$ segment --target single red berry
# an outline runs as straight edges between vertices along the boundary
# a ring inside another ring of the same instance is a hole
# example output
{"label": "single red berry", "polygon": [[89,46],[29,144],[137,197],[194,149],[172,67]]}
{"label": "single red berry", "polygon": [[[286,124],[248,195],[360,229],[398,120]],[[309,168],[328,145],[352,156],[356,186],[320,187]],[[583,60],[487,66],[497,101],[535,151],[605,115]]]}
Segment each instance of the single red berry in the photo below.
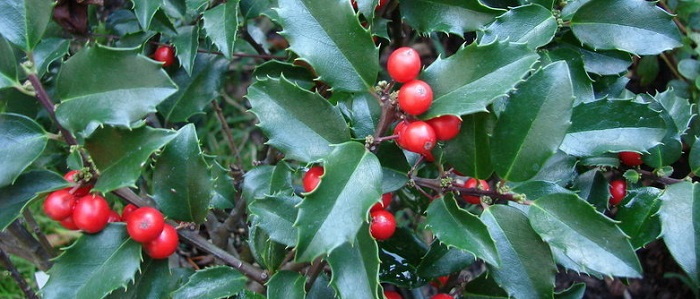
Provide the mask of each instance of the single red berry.
{"label": "single red berry", "polygon": [[121,217],[122,220],[126,222],[131,214],[133,212],[138,209],[138,207],[132,204],[127,204],[123,209]]}
{"label": "single red berry", "polygon": [[76,197],[67,190],[65,189],[55,191],[49,194],[43,203],[43,209],[46,215],[50,218],[56,221],[60,221],[72,216],[73,208],[75,204]]}
{"label": "single red berry", "polygon": [[444,275],[446,276],[442,276],[438,277],[429,283],[436,288],[440,288],[444,286],[446,286],[445,285],[449,279],[449,275]]}
{"label": "single red berry", "polygon": [[634,152],[620,152],[618,155],[622,163],[628,166],[632,167],[640,165],[643,163],[642,160],[641,154]]}
{"label": "single red berry", "polygon": [[430,298],[433,299],[454,299],[453,297],[447,294],[441,293],[439,294],[437,294]]}
{"label": "single red berry", "polygon": [[91,194],[79,198],[74,208],[72,216],[75,225],[82,230],[89,233],[96,233],[102,230],[108,222],[109,214],[111,210],[106,200],[99,195]]}
{"label": "single red berry", "polygon": [[409,114],[414,115],[419,115],[427,111],[431,106],[433,99],[433,93],[431,87],[423,81],[419,80],[413,80],[403,85],[400,89],[398,96],[398,101],[400,109]]}
{"label": "single red berry", "polygon": [[452,139],[457,136],[460,131],[462,121],[459,117],[452,115],[444,115],[426,121],[434,130],[436,134],[437,139],[444,141]]}
{"label": "single red berry", "polygon": [[109,215],[108,219],[108,223],[117,222],[121,222],[122,220],[118,213],[112,210],[111,209]]}
{"label": "single red berry", "polygon": [[173,64],[174,60],[174,51],[173,47],[169,46],[159,46],[156,50],[154,54],[154,60],[158,61],[163,62],[163,67],[167,67]]}
{"label": "single red berry", "polygon": [[370,212],[379,211],[377,210],[382,210],[388,207],[393,197],[393,193],[389,192],[382,195],[381,200],[381,202],[376,203],[371,207]]}
{"label": "single red berry", "polygon": [[64,228],[71,230],[77,230],[79,229],[74,222],[72,216],[70,216],[59,222]]}
{"label": "single red berry", "polygon": [[162,232],[154,239],[149,242],[144,243],[143,247],[146,252],[151,258],[158,259],[162,259],[166,258],[175,252],[178,246],[179,242],[179,238],[176,230],[169,224],[165,224],[163,227]]}
{"label": "single red berry", "polygon": [[386,291],[385,289],[384,293],[384,297],[387,299],[403,299],[403,297],[398,293],[394,291]]}
{"label": "single red berry", "polygon": [[165,222],[163,214],[153,207],[141,207],[131,213],[126,221],[127,231],[133,240],[143,243],[151,241],[158,237],[162,232]]}
{"label": "single red berry", "polygon": [[385,210],[378,210],[370,213],[371,219],[370,230],[372,237],[378,240],[385,240],[389,238],[393,235],[396,228],[396,222],[394,216],[389,212]]}
{"label": "single red berry", "polygon": [[376,8],[375,7],[375,11],[379,11],[380,10],[389,3],[389,0],[379,0],[379,2]]}
{"label": "single red berry", "polygon": [[[462,198],[467,202],[473,204],[480,204],[481,202],[480,197],[478,196],[462,195]],[[464,188],[476,188],[477,186],[477,179],[473,178],[469,178],[464,184]],[[489,186],[487,181],[483,180],[478,180],[479,184],[479,189],[483,190],[488,191],[490,190],[490,186]]]}
{"label": "single red berry", "polygon": [[415,79],[418,75],[421,69],[421,62],[419,53],[415,50],[409,47],[402,47],[397,49],[391,53],[387,61],[387,67],[390,77],[397,82],[404,83]]}
{"label": "single red berry", "polygon": [[614,180],[610,182],[609,190],[611,195],[609,202],[612,206],[617,205],[625,198],[626,194],[626,181],[624,180]]}
{"label": "single red berry", "polygon": [[304,175],[302,179],[303,188],[305,192],[310,192],[314,190],[319,184],[321,180],[320,176],[321,177],[324,173],[324,168],[320,166],[314,166],[307,171]]}
{"label": "single red berry", "polygon": [[416,121],[407,125],[403,132],[399,136],[397,142],[405,149],[414,152],[423,154],[431,151],[436,144],[436,136],[434,130],[426,123],[422,121]]}
{"label": "single red berry", "polygon": [[409,123],[406,121],[400,121],[395,127],[393,133],[393,134],[398,136],[400,137],[396,139],[397,146],[398,145],[403,148],[405,148],[405,144],[404,146],[402,143],[399,143],[403,140],[400,138],[401,134],[405,131],[405,129]]}
{"label": "single red berry", "polygon": [[[81,197],[86,195],[92,190],[92,186],[88,185],[77,188],[73,193],[76,197]],[[78,183],[78,180],[76,176],[81,172],[77,170],[72,170],[70,171],[64,175],[64,179],[69,182],[72,183]],[[69,191],[73,189],[73,187],[70,187],[65,189]]]}

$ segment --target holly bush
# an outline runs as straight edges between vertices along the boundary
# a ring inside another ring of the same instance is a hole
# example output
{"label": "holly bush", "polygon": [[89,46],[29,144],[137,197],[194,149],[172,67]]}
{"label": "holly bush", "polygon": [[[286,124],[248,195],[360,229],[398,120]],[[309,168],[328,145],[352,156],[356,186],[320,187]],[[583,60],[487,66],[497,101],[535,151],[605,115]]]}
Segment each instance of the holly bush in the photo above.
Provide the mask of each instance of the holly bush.
{"label": "holly bush", "polygon": [[[700,167],[700,122],[695,120],[700,83],[698,3],[691,0],[648,1],[638,0],[399,0],[131,0],[0,0],[0,259],[29,298],[34,292],[7,254],[31,261],[49,277],[38,292],[45,298],[332,298],[383,298],[384,291],[408,298],[427,298],[439,291],[456,297],[581,298],[586,285],[555,289],[556,273],[579,273],[598,278],[636,279],[645,275],[637,251],[661,239],[684,273],[674,273],[697,291],[700,248],[700,188],[693,180]],[[399,47],[411,47],[420,58],[419,73],[398,80],[413,90],[392,79],[385,66],[388,56]],[[429,109],[405,114],[403,101],[428,101]],[[158,208],[139,222],[126,214],[145,206]],[[53,222],[40,210],[46,196],[61,191],[64,196],[43,204]],[[143,228],[139,243],[130,237]],[[154,241],[172,244],[161,249]],[[314,166],[313,178],[304,176]]]}

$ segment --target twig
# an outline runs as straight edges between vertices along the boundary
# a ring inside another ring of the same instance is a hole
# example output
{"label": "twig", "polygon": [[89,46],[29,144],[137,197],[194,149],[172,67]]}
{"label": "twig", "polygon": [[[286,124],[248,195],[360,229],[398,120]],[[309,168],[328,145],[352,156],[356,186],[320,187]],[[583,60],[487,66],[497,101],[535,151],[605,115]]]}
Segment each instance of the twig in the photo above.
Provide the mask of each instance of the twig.
{"label": "twig", "polygon": [[20,274],[17,269],[11,261],[8,255],[0,248],[0,261],[3,265],[10,273],[13,278],[18,284],[27,298],[35,299],[39,298]]}
{"label": "twig", "polygon": [[315,281],[318,276],[322,271],[326,264],[326,261],[321,259],[322,258],[318,258],[315,263],[313,263],[309,270],[307,272],[308,280],[306,284],[306,290],[309,291],[313,285]]}
{"label": "twig", "polygon": [[675,12],[674,12],[666,5],[664,1],[657,1],[658,5],[670,14],[674,15],[673,16],[673,19],[676,24],[681,32],[685,35],[689,34],[688,33],[688,30],[677,17]]}
{"label": "twig", "polygon": [[461,195],[480,196],[486,196],[497,199],[502,199],[512,201],[519,201],[513,194],[505,194],[490,190],[484,190],[476,188],[467,188],[453,184],[444,187],[439,179],[431,179],[416,177],[410,178],[419,186],[430,188],[440,192],[449,191],[459,191]]}
{"label": "twig", "polygon": [[27,223],[43,248],[52,259],[55,255],[55,252],[49,241],[47,239],[29,210],[25,209],[23,212],[23,215]]}
{"label": "twig", "polygon": [[230,233],[234,231],[236,225],[237,225],[244,214],[246,206],[245,200],[241,195],[237,199],[235,207],[221,225],[219,225],[213,233],[215,235],[219,238],[220,242],[225,243],[228,239]]}
{"label": "twig", "polygon": [[248,31],[242,28],[242,29],[238,31],[240,32],[244,40],[245,40],[261,55],[268,55],[268,52],[252,37]]}
{"label": "twig", "polygon": [[652,172],[640,169],[639,168],[638,172],[641,173],[643,178],[645,178],[653,180],[666,185],[674,184],[684,182],[684,180],[680,179],[676,179],[668,177],[660,177],[655,174]]}
{"label": "twig", "polygon": [[28,260],[35,264],[40,269],[44,271],[49,269],[52,265],[51,259],[52,257],[25,227],[21,224],[19,219],[9,225],[6,229],[10,236],[4,236],[0,242],[5,246],[4,250],[12,253]]}
{"label": "twig", "polygon": [[675,77],[680,79],[686,82],[687,83],[689,83],[688,79],[681,75],[677,68],[677,63],[665,52],[660,55],[660,56],[665,63],[674,75]]}
{"label": "twig", "polygon": [[235,146],[233,136],[231,129],[228,124],[221,108],[216,99],[212,103],[216,116],[220,123],[223,132],[231,153],[235,156],[237,164],[237,169],[242,169],[243,163],[238,148]]}

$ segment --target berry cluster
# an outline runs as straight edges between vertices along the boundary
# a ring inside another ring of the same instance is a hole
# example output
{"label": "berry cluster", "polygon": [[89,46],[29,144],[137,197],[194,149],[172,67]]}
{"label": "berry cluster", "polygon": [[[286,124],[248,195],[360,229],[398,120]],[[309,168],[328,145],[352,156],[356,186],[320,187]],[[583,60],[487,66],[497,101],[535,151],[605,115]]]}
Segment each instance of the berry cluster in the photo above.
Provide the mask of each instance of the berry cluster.
{"label": "berry cluster", "polygon": [[387,61],[387,69],[390,76],[396,82],[403,83],[398,94],[398,107],[413,120],[404,119],[395,126],[394,133],[397,137],[397,144],[404,149],[423,155],[429,162],[433,160],[431,152],[437,141],[445,141],[454,138],[459,132],[461,125],[461,120],[458,116],[450,115],[445,115],[424,121],[419,120],[414,117],[427,112],[433,101],[433,91],[429,84],[417,78],[422,66],[419,53],[410,47],[402,47],[392,52]]}
{"label": "berry cluster", "polygon": [[[478,188],[482,190],[489,191],[490,187],[487,181],[483,180],[478,180],[474,178],[470,178],[462,185],[466,188],[477,188],[477,184],[479,185]],[[467,203],[474,204],[480,204],[481,202],[481,197],[478,196],[462,195],[462,197]]]}
{"label": "berry cluster", "polygon": [[[627,185],[625,179],[616,179],[611,181],[609,187],[609,191],[611,196],[609,200],[610,205],[615,206],[619,204],[625,197],[627,192]],[[625,165],[630,167],[634,167],[639,166],[643,163],[642,159],[641,154],[634,152],[620,152],[618,156],[621,162]]]}
{"label": "berry cluster", "polygon": [[155,259],[161,259],[166,258],[175,252],[179,242],[179,238],[176,229],[165,222],[164,216],[157,209],[150,207],[145,207],[137,208],[132,205],[127,205],[124,210],[123,217],[126,222],[127,231],[131,238],[138,242],[142,243],[144,249],[149,256]]}
{"label": "berry cluster", "polygon": [[[386,193],[381,196],[381,201],[373,205],[370,209],[371,222],[370,225],[370,232],[373,237],[378,240],[385,240],[389,238],[394,234],[396,227],[395,217],[389,211],[385,210],[389,205],[393,197],[393,193]],[[321,177],[324,173],[324,168],[320,166],[313,166],[305,173],[302,179],[302,185],[305,192],[310,192],[316,189],[321,181]]]}
{"label": "berry cluster", "polygon": [[[394,291],[384,291],[384,297],[387,299],[403,299],[403,297],[398,293]],[[440,293],[431,297],[431,299],[453,299],[455,298],[447,294],[441,293]]]}

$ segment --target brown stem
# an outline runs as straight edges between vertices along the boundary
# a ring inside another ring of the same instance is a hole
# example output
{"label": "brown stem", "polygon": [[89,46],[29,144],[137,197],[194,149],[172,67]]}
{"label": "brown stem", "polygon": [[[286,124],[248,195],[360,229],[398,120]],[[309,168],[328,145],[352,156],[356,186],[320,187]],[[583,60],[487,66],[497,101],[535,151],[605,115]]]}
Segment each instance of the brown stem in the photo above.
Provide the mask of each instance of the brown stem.
{"label": "brown stem", "polygon": [[23,210],[23,215],[27,223],[43,248],[48,254],[52,259],[55,255],[54,249],[49,242],[44,234],[41,230],[38,224],[28,209]]}
{"label": "brown stem", "polygon": [[231,152],[235,157],[238,165],[237,166],[238,169],[242,169],[243,165],[239,150],[235,145],[233,136],[232,131],[228,124],[221,108],[217,100],[211,101],[216,115],[219,121],[226,140],[228,145]]}
{"label": "brown stem", "polygon": [[261,55],[267,55],[267,51],[256,41],[254,39],[250,34],[248,31],[243,28],[242,29],[238,31],[240,32],[244,40],[245,40]]}
{"label": "brown stem", "polygon": [[318,258],[312,265],[308,271],[307,272],[308,280],[306,284],[306,290],[309,291],[313,285],[315,281],[318,276],[322,271],[326,264],[326,261],[321,259],[322,258]]}
{"label": "brown stem", "polygon": [[26,281],[20,274],[17,269],[11,261],[8,255],[0,248],[0,262],[10,273],[13,278],[17,283],[27,298],[35,299],[39,298]]}
{"label": "brown stem", "polygon": [[668,57],[670,56],[665,52],[660,55],[660,56],[667,66],[669,68],[676,78],[680,79],[689,84],[688,79],[681,75],[677,68],[677,64],[672,57]]}
{"label": "brown stem", "polygon": [[512,201],[517,201],[513,194],[505,194],[490,190],[484,190],[476,188],[467,188],[453,184],[449,186],[442,186],[440,179],[431,179],[416,177],[411,178],[417,185],[433,189],[437,191],[459,191],[461,195],[482,196],[486,196],[497,199],[502,199]]}
{"label": "brown stem", "polygon": [[688,35],[688,30],[682,23],[678,18],[674,12],[665,4],[665,1],[660,1],[659,0],[658,5],[670,14],[674,15],[673,19],[676,24],[680,30],[684,35]]}
{"label": "brown stem", "polygon": [[641,173],[643,178],[650,179],[663,184],[666,185],[674,184],[684,182],[684,180],[680,179],[676,179],[668,177],[660,177],[655,174],[652,172],[640,169],[639,168],[638,172]]}
{"label": "brown stem", "polygon": [[57,126],[63,137],[69,145],[78,145],[77,141],[72,134],[60,125],[56,118],[55,113],[54,105],[44,88],[36,74],[29,74],[28,79],[31,83],[36,92],[36,96],[39,101],[48,113],[50,117],[54,122]]}
{"label": "brown stem", "polygon": [[246,205],[245,201],[242,196],[239,196],[237,200],[234,208],[231,212],[229,216],[225,219],[223,223],[217,227],[217,229],[213,232],[222,242],[227,241],[230,234],[234,231],[236,226],[242,218],[245,212]]}
{"label": "brown stem", "polygon": [[6,228],[7,233],[1,232],[0,246],[6,251],[30,261],[43,271],[50,269],[53,263],[49,260],[53,257],[47,253],[42,246],[22,224],[17,219]]}

